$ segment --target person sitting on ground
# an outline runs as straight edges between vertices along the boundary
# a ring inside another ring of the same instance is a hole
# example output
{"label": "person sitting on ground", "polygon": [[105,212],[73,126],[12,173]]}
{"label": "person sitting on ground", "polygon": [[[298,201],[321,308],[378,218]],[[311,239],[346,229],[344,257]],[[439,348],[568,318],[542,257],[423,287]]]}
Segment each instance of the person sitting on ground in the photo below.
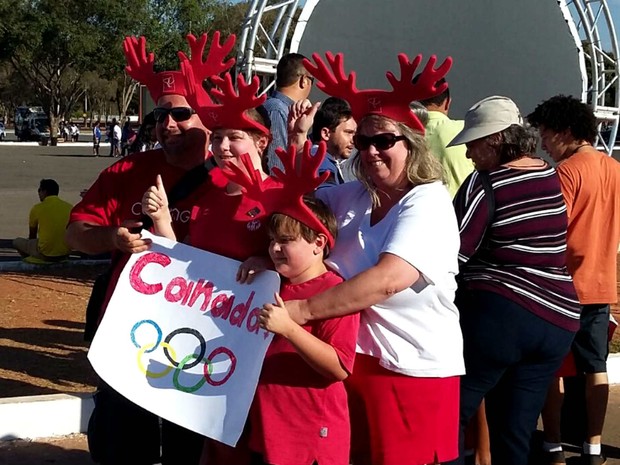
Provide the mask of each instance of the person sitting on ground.
{"label": "person sitting on ground", "polygon": [[58,183],[52,179],[41,179],[38,191],[40,202],[32,207],[29,218],[29,234],[28,238],[19,237],[13,240],[13,246],[25,260],[34,263],[41,263],[56,262],[67,258],[70,250],[65,241],[64,236],[72,205],[58,197],[59,189]]}

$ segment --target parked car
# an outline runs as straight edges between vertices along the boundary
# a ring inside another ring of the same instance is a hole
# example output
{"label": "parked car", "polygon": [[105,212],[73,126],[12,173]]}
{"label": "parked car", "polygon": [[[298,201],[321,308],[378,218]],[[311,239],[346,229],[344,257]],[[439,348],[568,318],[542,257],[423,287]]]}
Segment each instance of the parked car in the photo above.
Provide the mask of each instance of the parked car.
{"label": "parked car", "polygon": [[4,140],[6,136],[5,127],[4,123],[0,122],[0,141],[4,141]]}

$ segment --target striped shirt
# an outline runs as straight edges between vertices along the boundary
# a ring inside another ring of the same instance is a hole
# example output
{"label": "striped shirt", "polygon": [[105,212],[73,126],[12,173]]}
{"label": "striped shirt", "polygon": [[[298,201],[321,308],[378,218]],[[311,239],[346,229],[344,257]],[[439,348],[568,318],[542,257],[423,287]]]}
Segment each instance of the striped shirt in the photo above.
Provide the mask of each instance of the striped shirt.
{"label": "striped shirt", "polygon": [[575,331],[579,328],[579,317],[580,307],[571,277],[566,269],[566,245],[567,223],[566,207],[563,199],[557,174],[553,167],[548,166],[538,170],[521,170],[503,166],[489,172],[495,199],[495,210],[488,233],[485,237],[489,217],[488,200],[478,174],[475,170],[465,181],[454,199],[454,204],[460,229],[461,245],[459,256],[460,271],[459,278],[461,288],[490,291],[506,297],[545,320],[566,330]]}

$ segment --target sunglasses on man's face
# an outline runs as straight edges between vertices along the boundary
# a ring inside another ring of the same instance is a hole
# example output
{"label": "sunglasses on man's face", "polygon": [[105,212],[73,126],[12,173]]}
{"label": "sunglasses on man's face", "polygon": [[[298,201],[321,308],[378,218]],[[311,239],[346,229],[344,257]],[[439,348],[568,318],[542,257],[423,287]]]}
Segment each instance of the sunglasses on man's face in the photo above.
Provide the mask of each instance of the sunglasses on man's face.
{"label": "sunglasses on man's face", "polygon": [[357,150],[367,150],[371,145],[375,146],[377,150],[387,150],[393,147],[398,141],[407,139],[402,135],[398,136],[392,133],[383,133],[381,134],[377,134],[373,136],[365,136],[357,133],[354,137],[354,144]]}
{"label": "sunglasses on man's face", "polygon": [[153,110],[154,117],[157,123],[163,123],[168,115],[176,122],[181,122],[186,121],[190,119],[192,115],[196,113],[192,108],[188,107],[178,107],[168,108],[158,107]]}

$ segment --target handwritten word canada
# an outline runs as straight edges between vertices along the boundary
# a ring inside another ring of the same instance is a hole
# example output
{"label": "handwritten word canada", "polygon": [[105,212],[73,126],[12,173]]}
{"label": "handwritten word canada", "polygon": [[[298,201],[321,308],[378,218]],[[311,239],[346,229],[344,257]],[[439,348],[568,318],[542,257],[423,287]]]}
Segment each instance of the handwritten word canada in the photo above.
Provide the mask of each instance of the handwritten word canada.
{"label": "handwritten word canada", "polygon": [[235,295],[228,295],[224,293],[214,294],[214,286],[212,282],[201,278],[196,281],[192,281],[180,276],[173,278],[165,284],[161,282],[151,283],[145,282],[141,275],[145,267],[150,264],[155,264],[165,268],[171,263],[171,259],[166,255],[155,251],[144,255],[135,262],[130,271],[129,279],[131,287],[140,294],[153,295],[162,292],[166,301],[195,309],[199,306],[200,312],[211,312],[211,317],[220,318],[229,322],[231,326],[245,328],[249,333],[259,334],[259,307],[250,308],[255,294],[253,290],[246,301],[235,304]]}

